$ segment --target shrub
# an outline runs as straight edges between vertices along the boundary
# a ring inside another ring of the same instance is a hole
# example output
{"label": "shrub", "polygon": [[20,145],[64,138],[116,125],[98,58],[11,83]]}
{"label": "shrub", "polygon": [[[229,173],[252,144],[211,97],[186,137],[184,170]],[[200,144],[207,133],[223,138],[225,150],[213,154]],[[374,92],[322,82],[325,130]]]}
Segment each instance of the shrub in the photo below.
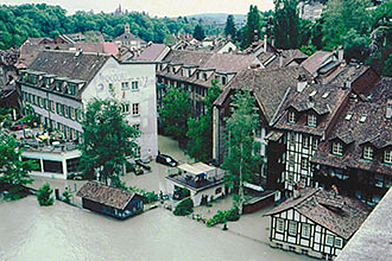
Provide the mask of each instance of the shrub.
{"label": "shrub", "polygon": [[208,228],[209,227],[215,226],[217,224],[223,224],[227,222],[228,221],[235,221],[239,220],[240,216],[238,210],[238,208],[234,207],[232,209],[225,211],[218,210],[216,214],[210,219],[208,219],[206,224]]}
{"label": "shrub", "polygon": [[37,193],[37,199],[41,207],[42,206],[47,206],[52,205],[54,201],[53,197],[51,197],[51,195],[53,191],[48,183],[46,183],[41,187],[40,187]]}
{"label": "shrub", "polygon": [[177,216],[183,216],[188,215],[193,212],[193,203],[192,199],[188,198],[186,199],[185,199],[176,205],[175,209],[173,213],[173,214]]}
{"label": "shrub", "polygon": [[142,196],[145,198],[143,198],[143,202],[148,204],[151,203],[158,201],[158,193],[157,195],[154,191],[151,191],[147,192],[142,192]]}
{"label": "shrub", "polygon": [[70,203],[70,200],[72,196],[69,192],[69,190],[70,189],[66,188],[62,195],[64,199],[64,202],[69,203]]}

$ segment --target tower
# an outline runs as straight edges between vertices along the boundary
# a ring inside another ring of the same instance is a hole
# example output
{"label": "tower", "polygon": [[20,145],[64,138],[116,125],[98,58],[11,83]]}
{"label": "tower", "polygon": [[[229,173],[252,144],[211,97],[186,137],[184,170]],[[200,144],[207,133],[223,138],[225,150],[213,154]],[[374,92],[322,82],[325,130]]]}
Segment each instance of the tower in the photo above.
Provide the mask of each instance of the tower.
{"label": "tower", "polygon": [[124,32],[126,33],[130,33],[130,26],[128,22],[127,22],[124,27]]}

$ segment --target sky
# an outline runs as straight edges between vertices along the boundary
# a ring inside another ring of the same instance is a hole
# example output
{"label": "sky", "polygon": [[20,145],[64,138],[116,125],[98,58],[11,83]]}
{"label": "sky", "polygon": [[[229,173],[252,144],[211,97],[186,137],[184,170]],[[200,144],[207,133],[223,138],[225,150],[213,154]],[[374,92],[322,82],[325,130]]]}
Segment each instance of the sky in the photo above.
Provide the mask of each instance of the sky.
{"label": "sky", "polygon": [[66,9],[70,15],[71,14],[78,10],[84,10],[88,11],[92,10],[96,13],[101,11],[108,12],[112,12],[121,4],[122,8],[131,11],[144,11],[153,16],[161,16],[175,17],[193,14],[212,13],[247,14],[250,5],[257,5],[259,10],[265,11],[274,8],[273,0],[29,0],[0,0],[0,3],[11,4],[9,5],[29,3],[45,3],[53,5],[59,5]]}

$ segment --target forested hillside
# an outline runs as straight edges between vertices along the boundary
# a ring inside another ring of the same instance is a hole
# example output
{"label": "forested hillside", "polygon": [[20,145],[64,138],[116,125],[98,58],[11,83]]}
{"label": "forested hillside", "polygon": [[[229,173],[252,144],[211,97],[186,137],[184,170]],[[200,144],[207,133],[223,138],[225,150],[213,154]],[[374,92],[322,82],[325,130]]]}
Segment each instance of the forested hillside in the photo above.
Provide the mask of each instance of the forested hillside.
{"label": "forested hillside", "polygon": [[170,34],[180,32],[193,33],[195,26],[200,23],[204,28],[207,34],[218,33],[214,27],[212,22],[193,18],[189,19],[185,17],[174,18],[153,18],[144,13],[133,12],[128,14],[121,14],[117,15],[100,13],[96,14],[82,11],[79,11],[72,15],[67,15],[66,10],[58,6],[54,6],[43,4],[31,5],[33,4],[24,4],[26,5],[12,6],[0,5],[0,48],[5,49],[18,46],[28,37],[55,37],[60,34],[67,33],[85,32],[93,30],[99,31],[108,39],[115,37],[123,33],[125,23],[128,22],[132,33],[146,41],[153,41],[159,43],[172,41]]}

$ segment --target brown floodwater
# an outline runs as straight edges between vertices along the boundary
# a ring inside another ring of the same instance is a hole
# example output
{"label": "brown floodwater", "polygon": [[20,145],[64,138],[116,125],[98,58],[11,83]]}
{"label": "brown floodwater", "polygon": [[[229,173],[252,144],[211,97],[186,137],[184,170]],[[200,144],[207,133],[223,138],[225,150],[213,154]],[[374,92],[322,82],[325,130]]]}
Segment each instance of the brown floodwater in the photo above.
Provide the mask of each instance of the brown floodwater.
{"label": "brown floodwater", "polygon": [[[160,208],[149,211],[124,221],[118,221],[114,219],[73,207],[57,201],[54,206],[46,207],[39,207],[35,197],[31,196],[14,202],[0,202],[0,260],[13,260],[17,261],[36,260],[91,260],[95,261],[100,260],[307,260],[307,257],[271,248],[267,244],[245,236],[241,236],[230,230],[230,226],[235,227],[229,224],[229,231],[223,231],[217,228],[208,228],[201,224],[187,218],[173,216],[169,211]],[[248,223],[258,219],[250,218],[245,224],[249,227],[253,227]],[[236,223],[237,228],[241,226],[241,223]]]}

